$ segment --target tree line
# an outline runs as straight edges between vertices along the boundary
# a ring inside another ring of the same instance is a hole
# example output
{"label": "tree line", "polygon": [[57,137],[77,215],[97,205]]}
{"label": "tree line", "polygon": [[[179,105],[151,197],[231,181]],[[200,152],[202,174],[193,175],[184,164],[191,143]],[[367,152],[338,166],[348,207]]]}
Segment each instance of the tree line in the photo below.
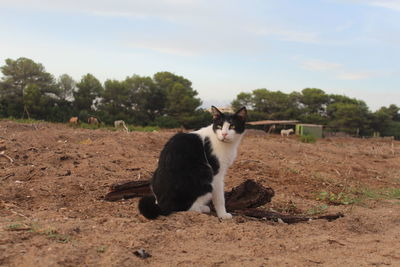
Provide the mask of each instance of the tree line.
{"label": "tree line", "polygon": [[364,101],[342,95],[332,94],[327,94],[323,90],[316,88],[305,88],[300,92],[284,93],[280,91],[271,91],[264,88],[254,90],[249,93],[243,92],[238,94],[236,98],[232,103],[233,109],[245,106],[253,112],[249,113],[251,120],[260,120],[265,119],[280,120],[293,119],[298,120],[304,123],[321,124],[331,131],[340,131],[355,135],[370,136],[377,132],[382,136],[391,136],[400,137],[400,108],[394,104],[382,108],[372,113]]}
{"label": "tree line", "polygon": [[[122,80],[107,79],[103,85],[94,75],[87,73],[78,82],[66,73],[56,78],[45,70],[43,65],[27,58],[22,57],[15,60],[6,58],[5,65],[0,67],[2,75],[0,82],[0,117],[30,118],[56,122],[66,122],[71,116],[78,116],[83,122],[90,116],[94,116],[100,119],[104,124],[111,124],[116,120],[123,120],[130,124],[144,126],[151,125],[170,128],[176,127],[197,128],[208,124],[211,119],[210,113],[201,108],[202,102],[192,84],[188,79],[169,72],[158,72],[151,77],[135,75],[129,76]],[[322,124],[334,131],[344,131],[352,134],[371,135],[375,132],[379,132],[383,136],[393,136],[400,137],[400,122],[399,107],[393,104],[387,107],[383,107],[372,113],[364,101],[342,95],[328,94],[317,88],[306,88],[300,92],[284,93],[280,91],[272,91],[264,88],[238,94],[231,104],[235,110],[243,106],[247,107],[249,111],[249,120],[276,119],[295,119],[305,123]]]}
{"label": "tree line", "polygon": [[5,65],[0,68],[3,75],[0,82],[0,117],[28,118],[59,122],[66,122],[71,116],[78,116],[81,121],[86,121],[89,116],[94,116],[100,119],[104,124],[111,124],[116,120],[123,120],[130,124],[143,126],[152,125],[163,127],[176,127],[197,128],[211,121],[211,115],[200,107],[202,103],[196,90],[192,89],[192,83],[187,79],[169,72],[159,72],[150,77],[132,75],[121,81],[117,80],[106,80],[103,85],[93,74],[86,74],[77,83],[69,74],[64,74],[56,78],[45,70],[42,64],[37,63],[30,59],[21,57],[15,60],[11,59],[5,59]]}

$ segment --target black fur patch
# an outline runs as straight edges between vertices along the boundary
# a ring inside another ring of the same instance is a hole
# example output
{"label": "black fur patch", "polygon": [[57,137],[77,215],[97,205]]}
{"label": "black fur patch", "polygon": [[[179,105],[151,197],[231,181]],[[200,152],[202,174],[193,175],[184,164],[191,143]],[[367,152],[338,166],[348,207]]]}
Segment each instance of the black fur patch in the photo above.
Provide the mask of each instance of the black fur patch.
{"label": "black fur patch", "polygon": [[197,134],[187,133],[178,133],[169,140],[164,147],[160,155],[158,166],[152,178],[152,188],[157,200],[161,215],[168,215],[172,212],[179,211],[185,211],[190,208],[197,198],[207,193],[212,192],[213,169],[209,166],[204,149],[203,141]]}
{"label": "black fur patch", "polygon": [[204,150],[209,164],[211,165],[213,172],[214,175],[218,174],[220,166],[219,163],[218,159],[212,153],[212,147],[210,139],[207,136],[204,141]]}
{"label": "black fur patch", "polygon": [[140,199],[139,204],[139,210],[143,215],[144,216],[149,219],[156,219],[161,213],[161,211],[158,205],[155,204],[155,198],[152,194],[151,196],[146,196]]}
{"label": "black fur patch", "polygon": [[229,124],[234,126],[234,129],[236,133],[240,134],[244,132],[245,130],[245,120],[241,117],[236,114],[233,114],[221,113],[221,115],[217,117],[217,118],[213,120],[213,130],[215,133],[218,128],[223,126],[224,122],[228,122]]}

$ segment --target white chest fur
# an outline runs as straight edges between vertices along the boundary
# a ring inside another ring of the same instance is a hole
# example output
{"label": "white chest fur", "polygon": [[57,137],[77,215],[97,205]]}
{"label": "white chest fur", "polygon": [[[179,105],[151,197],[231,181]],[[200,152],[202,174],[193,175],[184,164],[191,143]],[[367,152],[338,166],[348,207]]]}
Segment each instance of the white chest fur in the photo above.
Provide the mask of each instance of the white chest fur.
{"label": "white chest fur", "polygon": [[219,162],[220,166],[219,172],[223,175],[225,174],[229,166],[233,163],[235,159],[237,154],[237,150],[243,135],[239,134],[235,134],[234,138],[229,142],[224,142],[219,140],[213,130],[212,125],[201,129],[195,132],[201,136],[203,140],[207,137],[209,138],[212,146],[212,152],[217,158]]}

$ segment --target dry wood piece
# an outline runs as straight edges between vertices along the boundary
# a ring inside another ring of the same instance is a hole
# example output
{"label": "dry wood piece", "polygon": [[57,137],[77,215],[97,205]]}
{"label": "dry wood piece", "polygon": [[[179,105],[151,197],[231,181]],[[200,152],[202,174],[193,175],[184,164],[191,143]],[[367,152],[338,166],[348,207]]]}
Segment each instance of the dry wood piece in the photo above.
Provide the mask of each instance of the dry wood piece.
{"label": "dry wood piece", "polygon": [[[247,180],[235,188],[234,188],[229,192],[225,192],[226,206],[228,211],[231,211],[249,208],[259,207],[271,201],[272,197],[274,196],[274,192],[272,188],[264,187],[252,180]],[[121,183],[117,183],[110,186],[111,191],[106,195],[104,199],[110,201],[116,201],[118,200],[139,197],[151,194],[150,185],[150,180],[139,180],[137,181],[132,181]]]}
{"label": "dry wood piece", "polygon": [[247,180],[235,188],[234,188],[229,192],[225,192],[226,207],[227,211],[243,210],[243,209],[259,207],[268,203],[269,203],[274,195],[274,190],[271,188],[263,186],[253,180]]}
{"label": "dry wood piece", "polygon": [[[271,188],[263,186],[253,180],[247,180],[235,188],[234,188],[229,192],[225,192],[226,207],[228,211],[238,215],[255,218],[261,220],[281,221],[290,224],[308,221],[318,219],[325,219],[329,221],[335,220],[344,216],[342,213],[315,217],[311,217],[291,215],[268,211],[256,208],[262,206],[271,201],[275,191]],[[150,180],[140,180],[114,184],[110,188],[111,192],[106,195],[104,199],[110,201],[115,201],[123,199],[145,196],[151,194],[150,184]]]}
{"label": "dry wood piece", "polygon": [[133,198],[136,197],[140,197],[151,194],[150,184],[150,180],[140,180],[138,181],[132,181],[123,183],[119,183],[111,185],[110,188],[111,192],[110,192],[106,195],[104,199],[108,201],[115,201],[123,199]]}
{"label": "dry wood piece", "polygon": [[330,221],[332,221],[342,217],[344,217],[345,216],[341,213],[313,217],[301,216],[282,214],[280,213],[262,210],[253,208],[255,209],[247,209],[236,211],[235,210],[235,214],[238,214],[250,217],[266,220],[271,220],[277,222],[281,219],[284,223],[291,224],[308,221],[312,220],[323,219]]}
{"label": "dry wood piece", "polygon": [[7,155],[6,155],[4,151],[2,151],[1,153],[0,151],[0,156],[6,158],[11,162],[9,163],[13,163],[14,161],[12,158]]}
{"label": "dry wood piece", "polygon": [[0,179],[3,181],[4,181],[10,177],[15,176],[15,173],[11,173],[7,175]]}

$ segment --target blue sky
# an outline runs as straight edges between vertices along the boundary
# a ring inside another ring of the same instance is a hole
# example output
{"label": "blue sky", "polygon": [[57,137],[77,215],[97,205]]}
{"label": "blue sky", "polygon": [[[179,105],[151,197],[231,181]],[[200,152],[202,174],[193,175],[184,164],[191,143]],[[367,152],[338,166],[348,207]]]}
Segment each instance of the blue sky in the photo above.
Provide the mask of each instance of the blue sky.
{"label": "blue sky", "polygon": [[159,71],[169,71],[191,80],[205,106],[229,104],[239,92],[250,92],[258,87],[286,92],[299,91],[307,87],[321,88],[328,93],[342,94],[364,100],[372,111],[390,104],[400,104],[400,0],[242,0],[148,0],[144,1],[124,0],[76,0],[0,0],[0,66],[8,58],[28,57],[44,65],[47,71],[57,76],[66,73],[78,81],[85,73],[92,73],[103,82],[107,79],[121,79],[134,74],[150,76]]}

